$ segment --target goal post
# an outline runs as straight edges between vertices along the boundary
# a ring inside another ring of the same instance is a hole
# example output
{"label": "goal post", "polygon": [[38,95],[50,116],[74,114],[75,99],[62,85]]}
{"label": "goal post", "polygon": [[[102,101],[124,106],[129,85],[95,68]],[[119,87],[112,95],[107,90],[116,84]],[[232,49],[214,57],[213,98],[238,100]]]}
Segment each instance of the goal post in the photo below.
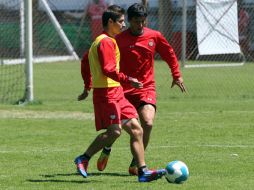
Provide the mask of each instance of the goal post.
{"label": "goal post", "polygon": [[30,102],[34,100],[33,85],[33,35],[32,16],[32,1],[28,0],[25,0],[25,6],[24,6],[26,11],[25,12],[25,50],[26,70],[25,75],[26,73],[26,78],[25,97],[25,101],[26,101]]}
{"label": "goal post", "polygon": [[4,103],[9,102],[18,102],[27,101],[29,102],[34,100],[33,71],[33,64],[38,63],[55,62],[62,61],[79,60],[79,57],[55,15],[49,5],[47,0],[39,0],[35,1],[27,0],[0,0],[0,52],[0,78],[1,82],[0,87],[1,94],[0,95],[0,102]]}

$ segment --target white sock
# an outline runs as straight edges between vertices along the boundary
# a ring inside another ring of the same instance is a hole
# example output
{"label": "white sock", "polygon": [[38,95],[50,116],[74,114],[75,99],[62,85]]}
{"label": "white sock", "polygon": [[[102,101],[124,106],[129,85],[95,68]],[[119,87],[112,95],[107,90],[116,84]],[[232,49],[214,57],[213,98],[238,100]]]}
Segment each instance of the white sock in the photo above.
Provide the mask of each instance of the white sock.
{"label": "white sock", "polygon": [[104,149],[109,151],[110,149],[111,151],[111,146],[109,147],[105,146]]}

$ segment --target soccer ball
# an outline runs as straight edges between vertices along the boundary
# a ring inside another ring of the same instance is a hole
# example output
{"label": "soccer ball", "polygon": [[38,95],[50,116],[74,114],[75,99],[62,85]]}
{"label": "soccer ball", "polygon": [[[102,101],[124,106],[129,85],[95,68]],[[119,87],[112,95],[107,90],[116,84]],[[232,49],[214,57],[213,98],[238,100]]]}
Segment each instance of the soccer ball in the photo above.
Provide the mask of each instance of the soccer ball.
{"label": "soccer ball", "polygon": [[173,161],[167,164],[166,169],[165,167],[166,172],[165,176],[166,180],[170,183],[174,183],[178,184],[182,183],[187,180],[189,175],[189,171],[187,166],[184,162],[176,160],[177,161]]}

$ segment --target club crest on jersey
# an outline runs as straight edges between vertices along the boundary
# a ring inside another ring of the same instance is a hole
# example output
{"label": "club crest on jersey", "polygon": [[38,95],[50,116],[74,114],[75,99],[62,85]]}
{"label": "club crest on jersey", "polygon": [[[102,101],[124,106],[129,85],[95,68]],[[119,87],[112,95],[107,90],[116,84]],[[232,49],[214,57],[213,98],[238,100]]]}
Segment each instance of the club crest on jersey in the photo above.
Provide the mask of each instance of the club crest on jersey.
{"label": "club crest on jersey", "polygon": [[148,101],[152,101],[152,98],[148,97],[147,99]]}
{"label": "club crest on jersey", "polygon": [[151,48],[154,44],[153,40],[149,40],[148,44]]}

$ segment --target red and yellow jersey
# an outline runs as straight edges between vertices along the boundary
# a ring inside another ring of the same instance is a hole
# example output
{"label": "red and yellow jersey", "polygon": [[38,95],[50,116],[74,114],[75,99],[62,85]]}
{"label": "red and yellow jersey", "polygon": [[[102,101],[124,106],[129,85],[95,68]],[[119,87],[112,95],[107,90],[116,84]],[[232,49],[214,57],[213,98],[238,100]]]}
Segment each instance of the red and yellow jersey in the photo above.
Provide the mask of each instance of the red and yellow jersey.
{"label": "red and yellow jersey", "polygon": [[[141,36],[136,36],[132,35],[130,29],[128,29],[116,36],[116,41],[118,45],[121,54],[120,67],[120,71],[131,77],[136,78],[143,83],[143,90],[148,89],[155,90],[154,69],[154,58],[155,52],[158,52],[163,60],[166,61],[170,68],[173,78],[177,78],[180,77],[180,74],[178,61],[173,49],[166,40],[160,32],[144,27],[144,32]],[[131,91],[137,91],[128,84],[123,84],[124,89],[125,93]]]}
{"label": "red and yellow jersey", "polygon": [[128,78],[124,73],[119,73],[119,69],[120,53],[118,47],[114,38],[109,37],[107,33],[104,33],[98,36],[90,47],[89,52],[85,53],[81,62],[81,71],[82,77],[84,81],[85,87],[86,89],[95,88],[103,88],[116,87],[120,86],[120,82],[123,83],[129,82]]}
{"label": "red and yellow jersey", "polygon": [[[95,40],[92,44],[90,48],[88,57],[89,61],[90,69],[92,76],[92,83],[93,88],[98,88],[113,87],[120,86],[120,83],[104,75],[102,66],[99,54],[98,53],[98,49],[102,48],[99,46],[107,45],[107,47],[109,43],[111,49],[113,50],[114,54],[112,57],[108,57],[113,64],[112,65],[116,71],[117,72],[119,72],[119,68],[120,54],[118,47],[116,44],[115,39],[109,37],[105,34],[100,34]],[[103,44],[102,40],[110,40],[105,44]],[[104,39],[107,38],[109,39]],[[106,55],[101,55],[104,56]]]}

